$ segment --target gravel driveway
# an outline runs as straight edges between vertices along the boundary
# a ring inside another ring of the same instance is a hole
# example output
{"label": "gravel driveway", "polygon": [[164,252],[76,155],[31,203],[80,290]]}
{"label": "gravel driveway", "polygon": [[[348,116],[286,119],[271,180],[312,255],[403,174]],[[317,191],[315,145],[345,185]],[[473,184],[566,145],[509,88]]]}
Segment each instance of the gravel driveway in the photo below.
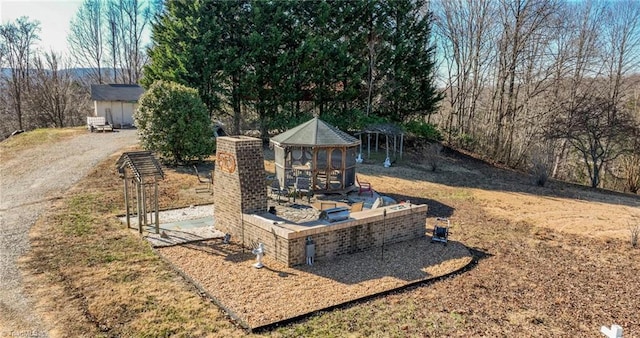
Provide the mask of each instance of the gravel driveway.
{"label": "gravel driveway", "polygon": [[23,293],[21,276],[16,263],[18,258],[29,250],[28,232],[42,213],[50,205],[50,201],[58,197],[87,174],[91,167],[120,149],[137,143],[137,130],[121,130],[113,133],[87,133],[59,142],[43,145],[23,151],[12,159],[5,160],[0,153],[0,337],[11,336],[47,336],[48,327],[34,311],[31,301]]}

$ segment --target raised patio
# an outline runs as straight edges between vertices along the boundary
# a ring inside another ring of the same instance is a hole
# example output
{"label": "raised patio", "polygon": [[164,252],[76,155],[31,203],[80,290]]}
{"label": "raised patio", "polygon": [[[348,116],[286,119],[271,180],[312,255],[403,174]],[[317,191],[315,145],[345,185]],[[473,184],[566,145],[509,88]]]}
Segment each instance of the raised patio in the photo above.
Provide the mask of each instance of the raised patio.
{"label": "raised patio", "polygon": [[266,250],[266,255],[288,266],[305,263],[309,257],[307,244],[313,244],[312,260],[320,260],[417,238],[425,237],[427,205],[399,204],[355,212],[346,211],[347,215],[337,221],[319,219],[297,222],[268,213],[268,207],[263,155],[261,139],[242,137],[221,137],[217,139],[217,164],[215,170],[214,203],[216,222],[214,227],[230,236],[233,241],[251,249],[261,242]]}

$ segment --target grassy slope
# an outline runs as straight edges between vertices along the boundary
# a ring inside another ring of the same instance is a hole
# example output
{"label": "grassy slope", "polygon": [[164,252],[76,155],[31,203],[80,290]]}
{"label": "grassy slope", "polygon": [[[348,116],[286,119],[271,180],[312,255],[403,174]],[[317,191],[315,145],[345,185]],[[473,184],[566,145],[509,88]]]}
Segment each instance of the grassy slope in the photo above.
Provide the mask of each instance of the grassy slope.
{"label": "grassy slope", "polygon": [[17,153],[24,149],[47,143],[51,143],[85,133],[85,127],[74,127],[72,128],[46,128],[38,129],[24,133],[11,137],[0,142],[0,157],[4,160],[11,158]]}
{"label": "grassy slope", "polygon": [[[625,242],[618,240],[598,240],[575,235],[567,235],[523,222],[515,222],[487,214],[470,189],[422,180],[428,174],[419,168],[397,168],[390,177],[376,166],[363,165],[360,174],[377,189],[393,196],[430,204],[430,217],[451,213],[455,221],[453,235],[455,239],[477,249],[478,267],[466,273],[431,285],[318,316],[265,334],[276,336],[357,337],[374,336],[455,336],[504,335],[549,336],[561,334],[594,336],[601,325],[621,324],[629,335],[640,335],[640,320],[637,316],[637,291],[640,284],[638,250],[630,250]],[[41,218],[32,231],[32,250],[23,263],[29,287],[39,302],[39,306],[57,327],[53,333],[63,336],[242,336],[244,332],[232,325],[218,308],[200,296],[162,261],[136,234],[124,229],[112,216],[122,212],[121,182],[113,170],[114,156],[98,166],[45,216]],[[161,207],[178,207],[205,202],[207,197],[191,193],[196,183],[193,175],[167,169],[168,177],[161,185]]]}
{"label": "grassy slope", "polygon": [[[239,335],[239,331],[232,326],[221,311],[201,297],[157,256],[146,242],[130,231],[126,230],[113,216],[122,212],[123,200],[120,181],[112,166],[118,157],[113,156],[98,166],[45,216],[32,229],[32,250],[22,264],[29,273],[27,279],[36,297],[43,300],[43,308],[58,322],[62,336],[147,336],[152,337],[172,335],[179,336],[204,335],[205,332],[223,335]],[[165,208],[175,203],[181,206],[206,202],[202,196],[182,196],[179,192],[181,188],[192,190],[196,180],[190,175],[184,180],[178,177],[186,174],[170,173],[161,186],[161,208]],[[69,302],[57,302],[52,299],[67,299]]]}

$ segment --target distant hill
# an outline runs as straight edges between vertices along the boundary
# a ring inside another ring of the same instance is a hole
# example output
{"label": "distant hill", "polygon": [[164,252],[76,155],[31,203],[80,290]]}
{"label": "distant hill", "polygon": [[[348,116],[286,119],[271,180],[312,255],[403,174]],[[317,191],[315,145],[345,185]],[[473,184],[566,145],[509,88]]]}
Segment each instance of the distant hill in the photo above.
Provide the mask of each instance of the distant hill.
{"label": "distant hill", "polygon": [[[75,79],[82,79],[87,77],[94,73],[92,68],[69,68],[61,70],[63,72],[67,72],[71,73],[72,77]],[[0,76],[7,77],[11,76],[12,72],[12,68],[0,68]],[[112,69],[103,69],[103,76],[108,78],[112,76]]]}

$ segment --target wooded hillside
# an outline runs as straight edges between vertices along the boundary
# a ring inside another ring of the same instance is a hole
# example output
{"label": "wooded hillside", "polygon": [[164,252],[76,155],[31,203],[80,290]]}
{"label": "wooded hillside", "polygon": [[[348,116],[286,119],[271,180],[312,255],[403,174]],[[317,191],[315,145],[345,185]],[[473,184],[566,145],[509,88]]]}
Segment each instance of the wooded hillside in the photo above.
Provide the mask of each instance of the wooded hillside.
{"label": "wooded hillside", "polygon": [[[486,159],[522,170],[531,170],[539,184],[551,177],[599,187],[636,192],[640,185],[640,92],[640,1],[485,0],[412,1],[408,0],[296,1],[166,1],[153,7],[138,1],[86,0],[74,19],[69,40],[72,46],[71,59],[31,48],[38,37],[38,24],[25,18],[0,26],[0,67],[13,69],[0,74],[0,108],[2,137],[14,130],[81,124],[89,107],[88,83],[115,82],[151,84],[155,80],[171,80],[197,89],[213,118],[226,122],[231,133],[257,128],[265,138],[270,131],[281,131],[316,115],[341,128],[353,131],[372,123],[390,122],[402,125],[411,132],[437,140],[440,132],[446,144],[471,151]],[[81,81],[60,70],[79,64],[90,67],[90,75]],[[151,46],[146,50],[141,38],[144,29],[151,29]]]}

